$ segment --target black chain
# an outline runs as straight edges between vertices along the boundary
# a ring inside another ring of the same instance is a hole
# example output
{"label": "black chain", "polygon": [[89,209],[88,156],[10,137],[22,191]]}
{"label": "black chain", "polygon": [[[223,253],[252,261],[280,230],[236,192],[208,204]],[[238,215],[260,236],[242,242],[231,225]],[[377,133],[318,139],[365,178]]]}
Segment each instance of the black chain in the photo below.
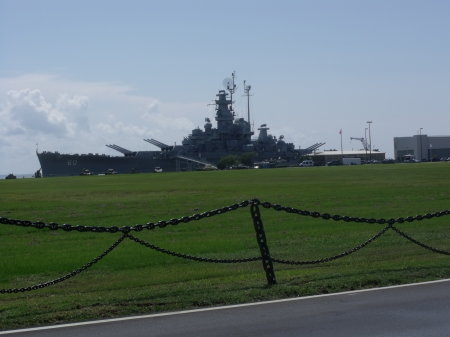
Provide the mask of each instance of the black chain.
{"label": "black chain", "polygon": [[450,255],[450,252],[434,248],[423,243],[411,237],[405,233],[396,228],[397,227],[392,226],[392,229],[400,235],[406,239],[424,248],[433,252],[446,255]]}
{"label": "black chain", "polygon": [[0,224],[11,225],[25,227],[30,227],[38,229],[42,229],[71,231],[85,232],[104,233],[115,233],[120,232],[124,233],[135,232],[139,232],[145,229],[148,230],[153,230],[157,228],[163,228],[170,225],[177,225],[183,223],[187,223],[219,215],[245,207],[246,207],[252,202],[249,200],[237,203],[217,209],[179,218],[175,218],[167,220],[163,220],[155,223],[151,222],[144,224],[139,224],[132,226],[125,226],[121,227],[113,226],[108,227],[96,226],[86,226],[65,224],[37,222],[22,220],[11,219],[4,217],[0,217]]}
{"label": "black chain", "polygon": [[165,249],[135,237],[129,234],[128,237],[132,240],[144,246],[160,252],[166,254],[173,256],[200,262],[217,263],[243,263],[261,260],[261,257],[257,257],[238,259],[216,259],[200,257],[179,253]]}
{"label": "black chain", "polygon": [[294,265],[301,265],[318,264],[335,260],[339,258],[347,256],[365,247],[370,243],[377,239],[381,236],[388,230],[393,226],[387,225],[385,228],[366,241],[355,247],[342,253],[333,256],[320,259],[316,260],[302,261],[297,261],[277,259],[273,258],[273,261],[278,263]]}
{"label": "black chain", "polygon": [[370,218],[345,216],[298,209],[268,202],[261,202],[256,199],[248,200],[228,206],[217,209],[179,218],[175,218],[167,220],[163,220],[155,223],[151,222],[144,224],[139,224],[132,226],[125,226],[121,227],[113,226],[108,227],[96,226],[86,226],[65,224],[37,222],[22,220],[11,219],[4,217],[0,217],[0,223],[4,224],[41,229],[72,231],[84,232],[107,233],[115,233],[119,232],[128,233],[133,231],[138,232],[144,230],[153,230],[157,228],[163,228],[169,225],[177,225],[183,223],[187,223],[219,215],[245,207],[254,204],[261,205],[265,208],[271,208],[277,211],[283,211],[291,214],[295,214],[328,220],[351,222],[377,224],[398,224],[429,219],[450,215],[450,210],[439,211],[422,215],[386,219],[382,218]]}
{"label": "black chain", "polygon": [[[272,262],[295,265],[316,264],[331,261],[351,254],[363,248],[384,234],[387,230],[392,229],[406,239],[424,248],[436,253],[450,255],[450,252],[431,247],[411,237],[393,226],[394,224],[424,220],[449,215],[450,210],[420,215],[394,219],[351,217],[303,210],[265,202],[261,202],[257,199],[253,199],[205,212],[179,218],[175,218],[154,223],[138,224],[134,226],[127,226],[119,227],[115,226],[107,227],[86,226],[63,224],[25,221],[0,217],[0,224],[3,224],[41,229],[87,232],[102,233],[123,233],[122,237],[116,241],[113,245],[89,263],[57,279],[32,286],[22,288],[0,289],[0,293],[14,293],[40,289],[66,280],[78,274],[92,266],[112,251],[126,238],[130,239],[142,245],[163,253],[178,257],[201,262],[220,263],[241,263],[262,260],[269,284],[275,284],[276,280],[273,270]],[[270,256],[266,241],[258,205],[279,211],[328,220],[375,224],[387,224],[387,226],[368,240],[353,248],[337,255],[316,260],[304,261],[296,261],[275,259]],[[139,232],[143,230],[153,230],[157,228],[163,228],[169,225],[176,225],[219,215],[241,208],[251,206],[251,212],[262,256],[258,257],[238,259],[215,259],[199,257],[175,252],[157,246],[130,235],[129,232]]]}
{"label": "black chain", "polygon": [[292,214],[297,214],[303,216],[307,216],[315,218],[321,218],[325,220],[329,220],[351,222],[363,223],[378,224],[392,224],[401,223],[425,220],[443,216],[450,215],[450,210],[440,211],[423,215],[412,216],[386,219],[382,218],[375,218],[353,217],[348,216],[334,215],[326,213],[322,213],[315,211],[311,211],[303,210],[295,208],[283,206],[278,204],[273,204],[269,202],[261,202],[261,205],[265,208],[271,208],[277,211],[283,211]]}
{"label": "black chain", "polygon": [[259,201],[255,199],[250,208],[250,212],[253,220],[258,246],[259,246],[262,259],[263,267],[265,271],[267,280],[269,285],[274,285],[277,283],[272,260],[268,246],[262,221],[259,208]]}
{"label": "black chain", "polygon": [[28,291],[40,289],[59,283],[75,276],[80,273],[84,271],[99,261],[107,255],[119,245],[129,234],[123,234],[121,238],[116,241],[106,250],[101,254],[95,258],[91,261],[79,268],[59,278],[39,284],[31,286],[20,288],[0,289],[0,294],[9,293],[27,292]]}

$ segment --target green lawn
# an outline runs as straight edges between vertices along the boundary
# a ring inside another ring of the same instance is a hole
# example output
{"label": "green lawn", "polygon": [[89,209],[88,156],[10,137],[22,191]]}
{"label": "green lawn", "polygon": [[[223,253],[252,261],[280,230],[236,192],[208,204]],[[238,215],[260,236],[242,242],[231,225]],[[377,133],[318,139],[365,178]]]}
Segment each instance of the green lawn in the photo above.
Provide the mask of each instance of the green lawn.
{"label": "green lawn", "polygon": [[[450,163],[408,164],[196,172],[8,180],[0,180],[0,216],[15,219],[95,226],[130,226],[174,218],[215,209],[253,198],[311,211],[369,218],[396,218],[450,209]],[[355,254],[334,261],[316,265],[292,266],[274,263],[278,284],[268,288],[261,261],[239,264],[211,264],[180,259],[157,252],[127,240],[90,269],[60,284],[36,291],[14,294],[0,294],[0,329],[4,329],[137,314],[332,292],[450,277],[450,256],[430,252],[408,241],[390,231]],[[0,288],[25,287],[57,278],[84,265],[109,247],[122,234],[55,231],[0,225]],[[279,259],[312,260],[335,255],[358,245],[385,227],[377,224],[334,222],[260,208],[268,242],[272,256]],[[240,258],[258,256],[259,251],[248,207],[202,220],[132,234],[137,237],[167,249],[187,254],[212,258]],[[420,241],[442,250],[450,251],[450,216],[395,225]]]}

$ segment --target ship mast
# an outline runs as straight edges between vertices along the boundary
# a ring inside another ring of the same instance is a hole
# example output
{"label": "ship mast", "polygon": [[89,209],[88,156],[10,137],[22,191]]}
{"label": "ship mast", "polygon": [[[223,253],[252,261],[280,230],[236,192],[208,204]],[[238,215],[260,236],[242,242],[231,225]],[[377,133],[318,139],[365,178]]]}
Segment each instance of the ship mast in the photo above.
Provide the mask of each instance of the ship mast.
{"label": "ship mast", "polygon": [[225,82],[227,90],[230,92],[230,99],[231,103],[230,106],[230,110],[232,113],[234,118],[235,114],[233,107],[233,93],[234,93],[236,88],[235,81],[235,71],[233,71],[232,74],[232,78],[230,79],[225,79]]}
{"label": "ship mast", "polygon": [[248,122],[250,126],[250,95],[251,85],[246,85],[246,81],[244,79],[244,92],[246,97],[247,95],[247,108]]}

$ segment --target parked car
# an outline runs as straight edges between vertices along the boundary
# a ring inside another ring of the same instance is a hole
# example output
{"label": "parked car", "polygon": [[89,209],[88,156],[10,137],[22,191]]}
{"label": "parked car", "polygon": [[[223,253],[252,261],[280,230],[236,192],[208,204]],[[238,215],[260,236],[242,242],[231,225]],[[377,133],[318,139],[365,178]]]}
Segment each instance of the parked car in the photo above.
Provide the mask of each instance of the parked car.
{"label": "parked car", "polygon": [[420,161],[416,159],[413,155],[409,154],[408,155],[404,155],[400,160],[401,162],[408,163],[416,163]]}
{"label": "parked car", "polygon": [[239,164],[238,165],[234,165],[229,167],[229,169],[234,169],[232,170],[241,169],[249,169],[250,167],[245,165]]}
{"label": "parked car", "polygon": [[154,173],[162,173],[163,171],[164,170],[160,167],[155,167],[154,169]]}
{"label": "parked car", "polygon": [[197,168],[196,170],[199,171],[210,171],[217,170],[219,169],[215,166],[210,164],[206,164],[205,166]]}
{"label": "parked car", "polygon": [[92,173],[89,169],[83,169],[80,173],[81,176],[93,175],[93,171]]}
{"label": "parked car", "polygon": [[310,167],[314,166],[314,162],[311,160],[306,160],[302,161],[299,165],[301,167]]}
{"label": "parked car", "polygon": [[111,175],[119,173],[113,169],[108,169],[105,171],[105,175]]}
{"label": "parked car", "polygon": [[338,166],[342,165],[342,162],[339,160],[332,160],[334,161],[327,162],[326,166]]}

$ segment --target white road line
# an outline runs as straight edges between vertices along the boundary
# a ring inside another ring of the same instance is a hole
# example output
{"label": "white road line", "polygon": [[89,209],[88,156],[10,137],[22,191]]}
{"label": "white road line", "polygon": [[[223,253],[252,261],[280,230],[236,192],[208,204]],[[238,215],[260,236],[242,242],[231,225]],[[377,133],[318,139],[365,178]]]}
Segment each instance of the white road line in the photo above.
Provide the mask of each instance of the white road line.
{"label": "white road line", "polygon": [[327,294],[316,295],[301,297],[283,299],[267,301],[249,303],[216,307],[212,307],[172,312],[135,316],[101,320],[73,323],[24,329],[4,331],[0,331],[0,335],[45,330],[56,329],[70,327],[99,324],[124,321],[141,319],[158,317],[178,315],[202,312],[228,309],[246,307],[278,303],[311,299],[341,295],[355,295],[360,293],[383,290],[423,285],[446,282],[450,282],[450,279],[445,279],[441,280],[432,281],[391,286],[358,290]]}

